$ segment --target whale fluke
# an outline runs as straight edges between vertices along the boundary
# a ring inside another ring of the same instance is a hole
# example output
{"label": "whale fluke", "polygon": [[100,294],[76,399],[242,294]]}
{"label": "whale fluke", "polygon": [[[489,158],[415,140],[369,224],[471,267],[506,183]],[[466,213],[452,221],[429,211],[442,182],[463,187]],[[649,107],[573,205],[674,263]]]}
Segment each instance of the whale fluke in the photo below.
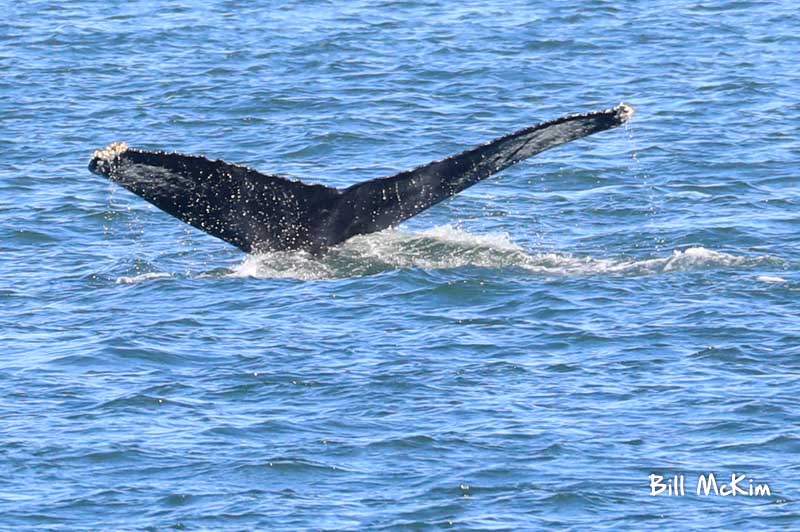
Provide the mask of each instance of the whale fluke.
{"label": "whale fluke", "polygon": [[236,246],[246,252],[303,249],[316,253],[356,235],[379,231],[399,223],[516,163],[553,147],[624,124],[633,114],[633,108],[623,103],[613,108],[589,113],[568,115],[523,129],[459,153],[392,176],[369,180],[341,189],[264,174],[247,167],[201,156],[131,148],[123,142],[116,142],[94,152],[88,167],[91,171],[121,185],[170,214],[195,227]]}

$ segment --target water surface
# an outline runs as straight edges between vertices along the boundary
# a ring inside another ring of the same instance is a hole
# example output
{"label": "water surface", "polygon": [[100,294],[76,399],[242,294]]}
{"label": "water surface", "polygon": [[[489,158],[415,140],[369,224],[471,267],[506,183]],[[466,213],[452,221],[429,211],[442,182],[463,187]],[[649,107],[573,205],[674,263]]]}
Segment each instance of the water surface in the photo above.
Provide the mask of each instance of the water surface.
{"label": "water surface", "polygon": [[[798,528],[800,351],[799,219],[800,19],[794,2],[548,2],[319,2],[81,2],[5,2],[0,27],[0,523],[4,529],[515,529],[787,529]],[[119,139],[141,148],[200,153],[334,186],[394,173],[561,114],[604,108],[624,100],[638,109],[631,125],[548,151],[431,209],[393,231],[353,239],[319,260],[298,252],[250,256],[187,226],[85,170],[91,151]],[[741,473],[772,488],[767,497],[697,497],[693,479],[708,472]],[[649,496],[650,473],[687,476],[685,497]]]}

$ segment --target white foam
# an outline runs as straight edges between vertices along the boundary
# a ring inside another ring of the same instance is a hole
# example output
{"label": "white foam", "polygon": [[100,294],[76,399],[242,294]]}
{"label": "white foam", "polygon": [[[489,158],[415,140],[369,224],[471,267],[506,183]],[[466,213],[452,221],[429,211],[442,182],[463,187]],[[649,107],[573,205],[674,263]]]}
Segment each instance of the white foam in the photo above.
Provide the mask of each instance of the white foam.
{"label": "white foam", "polygon": [[773,276],[761,275],[756,278],[757,281],[769,283],[786,283],[787,281],[781,277]]}
{"label": "white foam", "polygon": [[171,277],[170,273],[162,272],[151,272],[133,276],[121,276],[115,281],[119,284],[135,284],[147,280],[161,278]]}
{"label": "white foam", "polygon": [[415,268],[430,270],[446,269],[470,266],[489,268],[518,267],[538,274],[557,276],[586,275],[644,275],[680,271],[747,266],[768,261],[769,257],[747,257],[720,252],[701,247],[693,247],[682,250],[674,250],[669,256],[641,259],[621,257],[601,258],[553,252],[547,253],[530,253],[517,244],[505,233],[478,235],[447,225],[416,233],[392,230],[356,237],[330,250],[323,257],[315,257],[305,252],[274,252],[250,255],[229,274],[235,277],[291,278],[306,280],[349,277],[373,274],[388,270]]}
{"label": "white foam", "polygon": [[325,263],[306,252],[270,252],[248,255],[243,262],[233,268],[229,276],[234,277],[279,278],[290,278],[304,280],[309,280],[342,277],[329,269]]}

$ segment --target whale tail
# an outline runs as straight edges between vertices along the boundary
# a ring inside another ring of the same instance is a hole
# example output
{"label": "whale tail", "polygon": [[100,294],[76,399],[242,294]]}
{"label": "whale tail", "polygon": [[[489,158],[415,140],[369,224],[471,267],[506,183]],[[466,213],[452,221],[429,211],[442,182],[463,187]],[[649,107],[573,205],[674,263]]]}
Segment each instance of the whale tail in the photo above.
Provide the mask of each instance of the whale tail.
{"label": "whale tail", "polygon": [[88,169],[121,185],[170,214],[195,227],[236,246],[246,252],[273,250],[305,249],[316,253],[356,235],[379,231],[399,223],[516,163],[551,148],[625,123],[633,115],[633,109],[624,103],[613,108],[589,113],[568,115],[523,129],[459,153],[392,176],[369,180],[341,189],[264,174],[247,167],[201,156],[134,149],[119,141],[93,153]]}

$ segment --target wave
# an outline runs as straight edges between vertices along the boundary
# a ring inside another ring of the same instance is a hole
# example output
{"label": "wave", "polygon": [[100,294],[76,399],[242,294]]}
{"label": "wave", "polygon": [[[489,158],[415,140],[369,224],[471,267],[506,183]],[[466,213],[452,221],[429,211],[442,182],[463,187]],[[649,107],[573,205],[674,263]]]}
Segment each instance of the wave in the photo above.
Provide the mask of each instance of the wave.
{"label": "wave", "polygon": [[135,284],[144,281],[152,279],[164,278],[171,277],[171,274],[164,272],[150,272],[132,276],[121,276],[116,279],[117,284]]}
{"label": "wave", "polygon": [[329,279],[370,275],[389,270],[416,268],[427,270],[449,269],[470,266],[495,269],[517,267],[537,274],[559,276],[611,274],[616,275],[641,275],[717,268],[748,267],[776,261],[768,256],[751,257],[734,255],[699,247],[675,250],[668,256],[648,259],[628,258],[600,258],[555,252],[531,253],[512,241],[507,233],[476,235],[448,225],[421,232],[410,232],[391,230],[356,237],[333,249],[320,258],[305,252],[270,252],[249,255],[227,275],[234,277],[287,278],[306,280]]}

